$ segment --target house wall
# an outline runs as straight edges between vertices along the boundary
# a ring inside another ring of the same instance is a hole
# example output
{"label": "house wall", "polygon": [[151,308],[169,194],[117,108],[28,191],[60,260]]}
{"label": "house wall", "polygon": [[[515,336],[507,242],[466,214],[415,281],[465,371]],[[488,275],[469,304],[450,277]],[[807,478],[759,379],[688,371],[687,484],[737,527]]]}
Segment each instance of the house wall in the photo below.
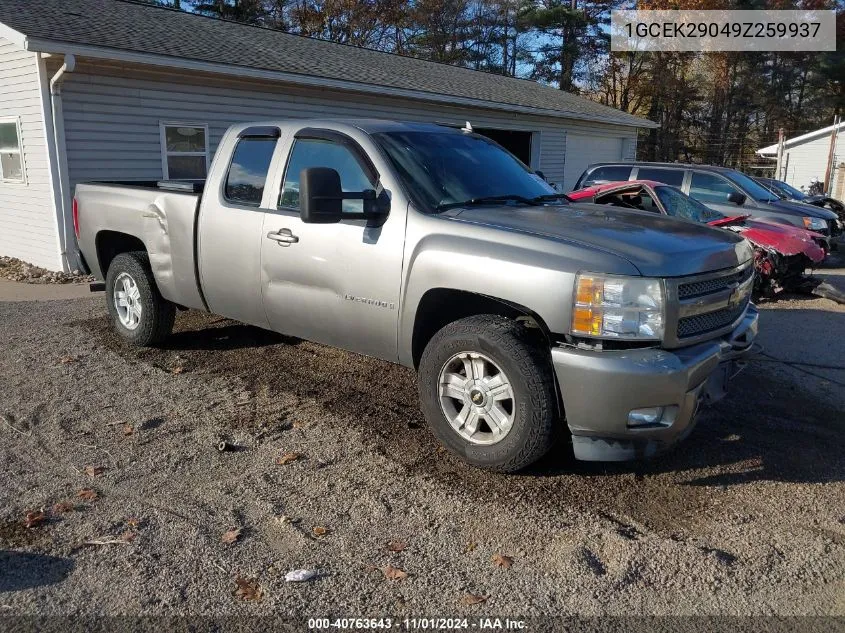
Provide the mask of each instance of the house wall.
{"label": "house wall", "polygon": [[0,118],[20,117],[21,141],[26,180],[25,184],[0,182],[0,255],[12,256],[52,270],[62,268],[48,161],[45,125],[42,109],[42,96],[39,80],[37,55],[18,48],[6,39],[0,39]]}
{"label": "house wall", "polygon": [[208,124],[212,152],[231,123],[259,119],[325,117],[366,117],[459,123],[470,120],[474,126],[535,131],[541,145],[535,169],[541,169],[550,181],[562,185],[564,181],[568,133],[580,138],[605,137],[620,139],[619,145],[629,152],[636,142],[636,128],[507,113],[475,108],[444,106],[406,99],[300,88],[271,82],[241,81],[214,75],[169,71],[134,65],[88,61],[80,59],[76,71],[66,79],[63,90],[63,103],[70,179],[72,184],[93,179],[162,178],[159,122],[166,121]]}
{"label": "house wall", "polygon": [[[784,152],[787,163],[785,181],[798,188],[802,186],[808,187],[812,178],[816,178],[823,183],[826,169],[827,169],[830,146],[830,135],[826,134],[817,138],[809,140],[786,149]],[[845,158],[845,142],[842,131],[840,133],[836,154],[838,159],[833,164],[837,164]]]}

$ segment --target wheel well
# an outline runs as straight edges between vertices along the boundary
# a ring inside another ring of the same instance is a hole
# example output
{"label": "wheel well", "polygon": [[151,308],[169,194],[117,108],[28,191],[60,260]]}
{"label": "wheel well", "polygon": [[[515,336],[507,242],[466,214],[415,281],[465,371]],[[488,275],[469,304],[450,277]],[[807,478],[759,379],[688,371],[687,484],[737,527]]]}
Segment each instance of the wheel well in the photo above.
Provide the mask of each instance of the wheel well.
{"label": "wheel well", "polygon": [[418,368],[424,349],[433,336],[447,324],[471,316],[481,314],[493,314],[516,320],[523,320],[531,327],[537,328],[540,334],[547,340],[551,340],[548,329],[543,321],[535,314],[526,308],[497,298],[466,291],[443,288],[436,288],[426,292],[419,303],[415,317],[412,344],[412,355],[414,367]]}
{"label": "wheel well", "polygon": [[144,243],[138,238],[129,234],[112,231],[100,231],[96,237],[96,248],[98,261],[102,275],[105,277],[112,260],[118,255],[122,253],[134,251],[147,251]]}

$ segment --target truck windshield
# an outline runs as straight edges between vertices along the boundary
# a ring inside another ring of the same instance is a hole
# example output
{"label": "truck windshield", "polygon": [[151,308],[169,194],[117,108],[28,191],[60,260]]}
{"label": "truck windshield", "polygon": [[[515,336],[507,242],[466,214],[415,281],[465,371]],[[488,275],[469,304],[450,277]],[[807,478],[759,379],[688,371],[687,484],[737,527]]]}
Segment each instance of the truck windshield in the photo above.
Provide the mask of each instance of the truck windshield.
{"label": "truck windshield", "polygon": [[776,180],[772,180],[771,183],[777,188],[783,191],[792,198],[796,200],[802,200],[807,197],[807,195],[789,184],[782,181]]}
{"label": "truck windshield", "polygon": [[556,193],[552,187],[507,151],[485,137],[474,134],[458,134],[447,131],[441,132],[396,131],[372,134],[374,138],[384,150],[413,197],[429,211],[436,211],[466,203],[499,204],[526,202]]}
{"label": "truck windshield", "polygon": [[757,201],[766,202],[777,201],[778,197],[770,191],[744,174],[735,170],[723,174],[730,180],[739,186],[745,194]]}

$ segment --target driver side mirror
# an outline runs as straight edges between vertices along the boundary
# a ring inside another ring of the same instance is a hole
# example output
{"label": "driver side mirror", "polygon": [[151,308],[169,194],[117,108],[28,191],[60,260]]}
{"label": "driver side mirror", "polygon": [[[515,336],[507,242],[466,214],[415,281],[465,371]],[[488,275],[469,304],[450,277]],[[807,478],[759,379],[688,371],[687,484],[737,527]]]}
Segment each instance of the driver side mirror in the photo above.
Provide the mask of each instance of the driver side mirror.
{"label": "driver side mirror", "polygon": [[[339,173],[334,169],[323,167],[304,168],[300,173],[300,216],[303,223],[318,224],[338,223],[343,219],[364,219],[385,217],[389,211],[389,199],[385,191],[379,197],[372,188],[359,192],[343,192]],[[363,213],[343,212],[343,200],[363,200]]]}
{"label": "driver side mirror", "polygon": [[735,204],[739,206],[743,205],[747,198],[744,194],[734,191],[727,194],[727,200],[730,202]]}

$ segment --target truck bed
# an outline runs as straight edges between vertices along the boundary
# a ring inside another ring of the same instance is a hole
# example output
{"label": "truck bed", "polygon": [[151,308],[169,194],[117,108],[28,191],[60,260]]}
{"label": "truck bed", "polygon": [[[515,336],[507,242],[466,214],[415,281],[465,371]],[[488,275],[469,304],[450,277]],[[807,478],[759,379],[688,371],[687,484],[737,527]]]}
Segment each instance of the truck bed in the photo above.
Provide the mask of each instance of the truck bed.
{"label": "truck bed", "polygon": [[104,260],[110,256],[101,246],[105,238],[116,233],[140,239],[148,252],[151,266],[162,296],[181,305],[201,309],[205,307],[199,285],[196,259],[197,219],[203,182],[145,181],[80,183],[76,188],[75,197],[78,213],[79,245],[93,274],[102,280],[105,275]]}

